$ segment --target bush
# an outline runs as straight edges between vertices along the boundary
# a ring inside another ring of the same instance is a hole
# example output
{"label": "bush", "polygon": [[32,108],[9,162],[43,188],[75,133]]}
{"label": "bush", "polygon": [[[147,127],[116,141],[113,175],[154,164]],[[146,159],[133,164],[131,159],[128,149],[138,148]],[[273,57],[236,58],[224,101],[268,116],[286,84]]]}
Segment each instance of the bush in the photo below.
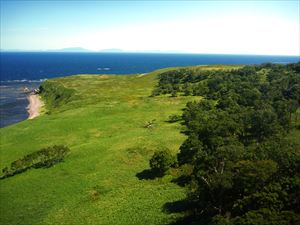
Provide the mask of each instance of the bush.
{"label": "bush", "polygon": [[154,153],[154,154],[150,160],[150,166],[152,170],[161,175],[162,175],[172,166],[176,164],[176,158],[172,155],[168,149],[164,149],[166,150],[161,150]]}
{"label": "bush", "polygon": [[50,147],[44,148],[40,150],[27,155],[22,158],[15,161],[11,163],[10,168],[6,167],[2,169],[3,176],[0,178],[2,179],[24,172],[29,169],[32,168],[47,168],[52,166],[57,163],[62,161],[66,155],[70,150],[68,147],[61,145],[55,145]]}

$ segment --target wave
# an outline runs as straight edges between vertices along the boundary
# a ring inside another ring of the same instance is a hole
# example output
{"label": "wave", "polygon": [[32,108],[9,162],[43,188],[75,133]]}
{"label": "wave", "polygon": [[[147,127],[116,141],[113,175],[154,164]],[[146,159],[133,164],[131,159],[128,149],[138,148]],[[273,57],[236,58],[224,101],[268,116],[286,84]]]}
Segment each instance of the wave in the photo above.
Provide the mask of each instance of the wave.
{"label": "wave", "polygon": [[291,62],[283,62],[285,61],[279,62],[281,61],[277,62],[275,61],[271,63],[278,64],[287,64]]}
{"label": "wave", "polygon": [[47,78],[42,78],[44,79],[30,80],[26,79],[18,80],[2,80],[0,81],[1,85],[3,83],[39,83],[47,80]]}
{"label": "wave", "polygon": [[96,69],[100,71],[103,70],[107,71],[111,69],[111,68],[106,67],[104,68],[98,68]]}

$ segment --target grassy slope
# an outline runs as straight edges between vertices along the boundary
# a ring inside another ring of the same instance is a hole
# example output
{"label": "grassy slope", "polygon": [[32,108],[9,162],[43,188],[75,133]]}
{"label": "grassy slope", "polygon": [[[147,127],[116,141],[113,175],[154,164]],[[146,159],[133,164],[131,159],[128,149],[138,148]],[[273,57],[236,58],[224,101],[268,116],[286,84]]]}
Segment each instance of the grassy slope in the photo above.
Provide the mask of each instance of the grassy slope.
{"label": "grassy slope", "polygon": [[[135,175],[148,167],[148,161],[154,150],[160,146],[165,146],[171,149],[175,154],[185,137],[180,132],[181,127],[178,123],[172,124],[166,122],[170,114],[180,114],[187,101],[195,99],[195,97],[180,97],[172,98],[165,96],[161,96],[153,98],[148,97],[157,81],[156,76],[159,70],[148,75],[112,76],[104,76],[84,75],[55,79],[54,81],[76,90],[76,94],[71,102],[61,107],[55,112],[49,115],[45,114],[33,120],[29,120],[4,128],[0,130],[1,142],[0,154],[1,158],[1,168],[29,153],[54,144],[64,144],[70,147],[71,153],[64,162],[47,169],[34,169],[7,179],[0,180],[0,224],[65,224],[132,224],[164,224],[181,215],[163,213],[162,208],[165,203],[181,199],[185,196],[184,190],[171,183],[171,176],[153,180],[139,180]],[[144,122],[156,119],[156,126],[152,129],[143,128]],[[95,185],[99,195],[95,196]]]}

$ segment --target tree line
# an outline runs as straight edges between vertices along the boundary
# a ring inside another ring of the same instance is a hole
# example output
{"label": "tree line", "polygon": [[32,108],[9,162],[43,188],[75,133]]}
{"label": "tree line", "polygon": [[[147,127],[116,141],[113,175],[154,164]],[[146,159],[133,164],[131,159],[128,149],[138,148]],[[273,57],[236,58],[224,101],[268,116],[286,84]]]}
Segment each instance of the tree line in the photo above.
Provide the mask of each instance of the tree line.
{"label": "tree line", "polygon": [[[189,191],[187,199],[190,207],[184,211],[190,220],[183,222],[193,224],[234,225],[267,224],[290,225],[299,224],[300,218],[300,145],[296,135],[300,133],[297,112],[300,102],[300,63],[284,65],[267,63],[267,64],[248,66],[232,70],[200,70],[182,69],[165,72],[160,75],[158,84],[151,95],[169,94],[174,97],[178,95],[197,95],[205,97],[197,102],[189,102],[183,112],[182,119],[187,138],[181,146],[177,158],[178,170],[188,167],[189,171],[182,174]],[[156,170],[159,165],[165,166],[164,159],[170,160],[161,153],[151,159],[151,165],[155,165]]]}

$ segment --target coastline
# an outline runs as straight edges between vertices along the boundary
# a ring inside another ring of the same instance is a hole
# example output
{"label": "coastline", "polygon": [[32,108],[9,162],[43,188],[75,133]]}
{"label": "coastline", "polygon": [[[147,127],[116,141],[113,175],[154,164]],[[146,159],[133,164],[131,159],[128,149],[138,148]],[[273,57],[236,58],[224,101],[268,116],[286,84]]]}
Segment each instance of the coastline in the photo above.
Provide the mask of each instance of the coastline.
{"label": "coastline", "polygon": [[27,113],[28,111],[28,115],[29,113],[28,119],[32,119],[39,116],[40,114],[41,107],[43,106],[43,103],[40,98],[39,95],[35,94],[32,94],[27,97],[27,98],[29,102]]}

